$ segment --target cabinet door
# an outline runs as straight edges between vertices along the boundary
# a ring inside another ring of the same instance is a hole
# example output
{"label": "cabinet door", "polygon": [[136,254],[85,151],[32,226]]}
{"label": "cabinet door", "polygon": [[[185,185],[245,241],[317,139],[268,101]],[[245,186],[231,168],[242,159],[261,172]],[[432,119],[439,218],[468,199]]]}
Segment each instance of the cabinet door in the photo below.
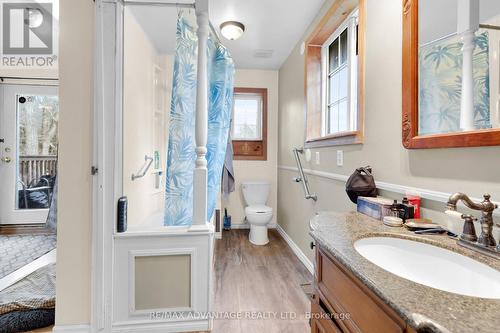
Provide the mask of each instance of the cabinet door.
{"label": "cabinet door", "polygon": [[326,331],[319,321],[317,320],[312,320],[311,323],[311,333],[326,333]]}
{"label": "cabinet door", "polygon": [[332,317],[331,319],[331,314],[326,312],[320,305],[316,303],[311,304],[313,318],[311,322],[311,332],[314,333],[344,333]]}
{"label": "cabinet door", "polygon": [[317,258],[317,287],[320,293],[331,307],[331,310],[340,314],[349,314],[349,319],[341,322],[351,332],[376,333],[404,333],[407,324],[400,318],[386,305],[344,267],[334,259],[332,259],[320,249],[316,252]]}

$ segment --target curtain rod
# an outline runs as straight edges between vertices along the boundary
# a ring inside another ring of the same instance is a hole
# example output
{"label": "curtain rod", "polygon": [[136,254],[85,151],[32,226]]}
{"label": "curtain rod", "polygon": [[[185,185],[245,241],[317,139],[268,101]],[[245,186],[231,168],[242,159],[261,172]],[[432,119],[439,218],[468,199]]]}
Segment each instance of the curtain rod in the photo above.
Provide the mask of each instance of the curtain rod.
{"label": "curtain rod", "polygon": [[60,79],[56,78],[49,78],[31,77],[14,77],[4,76],[0,76],[0,82],[4,82],[4,80],[33,80],[52,81],[57,81]]}
{"label": "curtain rod", "polygon": [[187,3],[167,2],[143,1],[129,1],[125,0],[123,1],[124,5],[143,6],[163,6],[168,7],[187,8],[195,8],[195,4],[193,3]]}
{"label": "curtain rod", "polygon": [[491,25],[485,24],[480,24],[479,27],[485,29],[496,30],[500,30],[500,26]]}
{"label": "curtain rod", "polygon": [[217,32],[210,21],[209,22],[209,27],[211,30],[213,34],[217,40],[218,42],[222,44],[219,36]]}
{"label": "curtain rod", "polygon": [[[142,6],[161,6],[168,7],[187,8],[191,8],[189,9],[195,8],[195,3],[187,3],[169,2],[165,2],[143,1],[134,1],[122,0],[123,5]],[[211,22],[209,22],[209,27],[219,43],[221,42],[220,38],[217,32],[213,26]]]}

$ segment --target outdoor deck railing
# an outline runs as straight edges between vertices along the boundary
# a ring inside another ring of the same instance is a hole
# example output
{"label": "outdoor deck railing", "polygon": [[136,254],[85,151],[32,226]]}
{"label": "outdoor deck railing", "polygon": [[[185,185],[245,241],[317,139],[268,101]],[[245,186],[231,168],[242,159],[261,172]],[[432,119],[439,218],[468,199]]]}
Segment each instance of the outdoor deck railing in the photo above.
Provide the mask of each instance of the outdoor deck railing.
{"label": "outdoor deck railing", "polygon": [[57,167],[57,156],[20,156],[19,161],[19,169],[20,179],[26,186],[33,180],[38,179],[42,176],[46,175],[50,175],[52,176],[56,175]]}

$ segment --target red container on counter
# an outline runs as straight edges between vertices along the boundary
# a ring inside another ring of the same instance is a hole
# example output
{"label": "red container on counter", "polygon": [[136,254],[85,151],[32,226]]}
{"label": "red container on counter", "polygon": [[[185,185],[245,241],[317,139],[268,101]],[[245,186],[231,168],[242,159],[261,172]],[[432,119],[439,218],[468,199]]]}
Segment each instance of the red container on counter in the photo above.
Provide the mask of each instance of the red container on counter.
{"label": "red container on counter", "polygon": [[419,196],[413,195],[407,195],[408,202],[412,205],[414,206],[414,218],[420,218],[421,216],[420,207],[421,209],[421,199]]}

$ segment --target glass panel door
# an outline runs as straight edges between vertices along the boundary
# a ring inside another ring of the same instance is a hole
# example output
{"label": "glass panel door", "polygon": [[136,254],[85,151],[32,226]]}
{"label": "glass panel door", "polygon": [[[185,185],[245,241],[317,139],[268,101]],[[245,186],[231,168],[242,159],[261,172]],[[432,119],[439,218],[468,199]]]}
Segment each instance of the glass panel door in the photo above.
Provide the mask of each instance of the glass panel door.
{"label": "glass panel door", "polygon": [[1,110],[2,124],[0,137],[4,139],[1,148],[0,179],[0,224],[8,224],[45,223],[55,184],[57,170],[58,132],[58,120],[59,112],[57,87],[12,85],[3,87],[4,102]]}

